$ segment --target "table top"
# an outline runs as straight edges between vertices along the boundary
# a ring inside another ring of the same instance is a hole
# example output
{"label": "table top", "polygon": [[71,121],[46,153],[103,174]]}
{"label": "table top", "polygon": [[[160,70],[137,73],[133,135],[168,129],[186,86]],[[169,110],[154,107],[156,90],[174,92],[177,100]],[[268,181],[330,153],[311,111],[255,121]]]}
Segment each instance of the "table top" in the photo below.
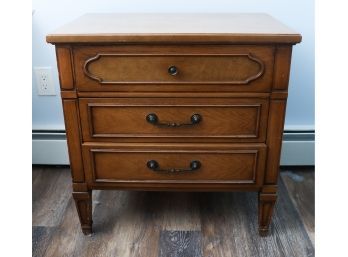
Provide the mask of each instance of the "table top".
{"label": "table top", "polygon": [[120,13],[102,13],[97,14],[86,14],[58,29],[46,37],[47,42],[52,43],[96,43],[107,42],[111,43],[158,42],[179,43],[184,42],[229,43],[285,43],[294,44],[301,41],[301,35],[275,19],[269,15],[261,13],[221,13],[199,14],[187,13],[183,14],[147,13],[134,13],[130,14]]}

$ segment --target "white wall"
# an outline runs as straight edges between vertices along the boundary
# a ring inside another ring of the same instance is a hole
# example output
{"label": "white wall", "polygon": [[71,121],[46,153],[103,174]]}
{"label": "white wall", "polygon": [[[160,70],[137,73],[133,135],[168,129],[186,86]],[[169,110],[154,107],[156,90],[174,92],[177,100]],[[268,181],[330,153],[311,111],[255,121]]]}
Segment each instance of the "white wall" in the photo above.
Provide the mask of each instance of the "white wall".
{"label": "white wall", "polygon": [[33,10],[35,10],[33,17],[33,67],[37,66],[52,67],[57,96],[37,96],[35,81],[33,81],[33,116],[33,129],[43,130],[48,129],[59,130],[64,128],[64,124],[59,93],[58,76],[56,66],[54,46],[46,44],[45,35],[64,24],[87,12],[215,12],[267,12],[303,35],[302,43],[294,47],[286,122],[286,129],[303,130],[314,130],[314,0],[263,0],[246,0],[242,1],[230,0],[191,1],[187,0],[164,1],[148,0],[100,0],[96,1],[86,0],[61,0],[57,1],[39,0],[33,0]]}

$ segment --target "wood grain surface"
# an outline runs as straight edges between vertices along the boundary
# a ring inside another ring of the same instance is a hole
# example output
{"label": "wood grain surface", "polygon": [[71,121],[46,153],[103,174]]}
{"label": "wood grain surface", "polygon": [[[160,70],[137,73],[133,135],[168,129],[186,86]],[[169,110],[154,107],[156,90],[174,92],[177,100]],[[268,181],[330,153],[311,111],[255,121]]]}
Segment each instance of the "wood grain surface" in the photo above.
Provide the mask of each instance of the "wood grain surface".
{"label": "wood grain surface", "polygon": [[315,212],[315,202],[313,201],[315,192],[314,173],[308,172],[308,168],[304,168],[294,172],[291,170],[287,170],[281,173],[281,176],[287,189],[290,193],[290,197],[300,216],[306,230],[313,244],[314,244],[314,234],[315,220],[314,216]]}
{"label": "wood grain surface", "polygon": [[33,226],[52,227],[56,227],[61,221],[72,192],[70,181],[71,181],[71,176],[69,175],[70,169],[66,168],[48,168],[42,167],[33,172],[33,188],[32,201],[33,199],[32,208],[33,212],[32,221]]}
{"label": "wood grain surface", "polygon": [[202,257],[201,236],[200,231],[161,231],[160,237],[159,257]]}
{"label": "wood grain surface", "polygon": [[[286,169],[281,175],[279,186],[279,195],[272,220],[270,236],[263,238],[258,235],[256,192],[236,193],[190,193],[156,192],[98,191],[93,191],[94,235],[85,237],[81,231],[76,209],[69,189],[63,187],[71,184],[69,169],[58,167],[33,167],[33,174],[33,211],[33,256],[74,256],[88,256],[157,257],[161,256],[190,257],[238,257],[269,257],[289,256],[293,257],[314,256],[314,246],[310,239],[314,233],[314,173],[312,169],[306,170]],[[66,190],[66,207],[53,209],[51,216],[55,222],[48,222],[46,217],[36,213],[47,213]],[[36,221],[41,217],[43,222]]]}

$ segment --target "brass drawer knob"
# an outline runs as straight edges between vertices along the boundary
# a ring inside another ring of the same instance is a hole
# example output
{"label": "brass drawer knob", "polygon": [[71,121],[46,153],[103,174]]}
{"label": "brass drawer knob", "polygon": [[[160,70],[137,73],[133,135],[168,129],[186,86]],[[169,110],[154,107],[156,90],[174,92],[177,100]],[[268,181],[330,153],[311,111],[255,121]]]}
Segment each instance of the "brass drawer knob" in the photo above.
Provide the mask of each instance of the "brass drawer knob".
{"label": "brass drawer knob", "polygon": [[158,116],[154,113],[151,113],[146,116],[146,120],[147,122],[156,126],[163,127],[175,127],[188,126],[192,126],[200,123],[202,119],[202,116],[199,114],[193,114],[190,119],[191,122],[189,123],[185,123],[167,122],[159,122],[159,120]]}
{"label": "brass drawer knob", "polygon": [[176,76],[178,74],[178,70],[176,66],[170,66],[168,69],[168,73],[173,76]]}
{"label": "brass drawer knob", "polygon": [[161,169],[158,162],[155,160],[149,160],[147,163],[147,167],[152,170],[158,172],[170,173],[181,172],[189,172],[197,170],[201,167],[201,165],[200,161],[196,160],[191,161],[190,163],[190,167],[188,168],[177,168]]}

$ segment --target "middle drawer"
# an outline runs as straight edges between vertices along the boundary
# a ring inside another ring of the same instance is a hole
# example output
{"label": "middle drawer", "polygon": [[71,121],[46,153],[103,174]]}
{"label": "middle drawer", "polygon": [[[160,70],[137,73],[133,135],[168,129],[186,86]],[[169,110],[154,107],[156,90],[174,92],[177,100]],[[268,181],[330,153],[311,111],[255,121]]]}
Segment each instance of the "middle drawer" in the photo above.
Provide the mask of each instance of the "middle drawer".
{"label": "middle drawer", "polygon": [[139,139],[144,142],[148,141],[155,142],[165,141],[180,142],[212,141],[217,142],[221,141],[244,142],[260,142],[265,141],[266,127],[268,111],[268,98],[262,98],[102,98],[81,98],[79,102],[83,141],[139,141]]}

